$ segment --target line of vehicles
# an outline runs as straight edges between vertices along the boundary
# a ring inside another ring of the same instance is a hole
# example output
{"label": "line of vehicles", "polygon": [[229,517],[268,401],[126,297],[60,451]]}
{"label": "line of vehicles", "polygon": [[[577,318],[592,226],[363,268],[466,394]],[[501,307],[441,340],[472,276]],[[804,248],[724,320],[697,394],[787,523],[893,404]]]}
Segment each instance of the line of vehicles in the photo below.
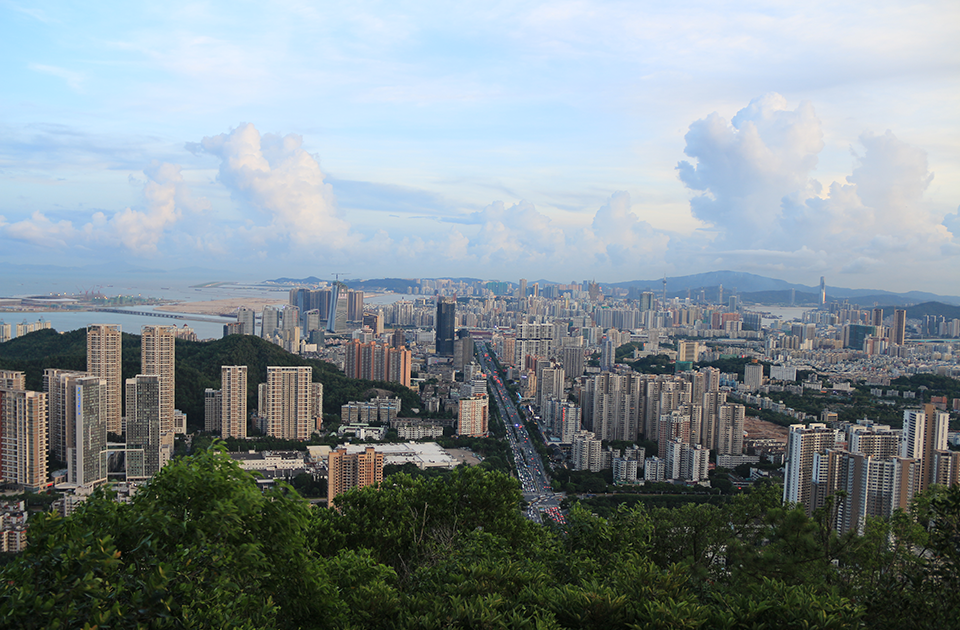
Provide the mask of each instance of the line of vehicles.
{"label": "line of vehicles", "polygon": [[544,515],[557,522],[563,523],[563,517],[559,509],[560,499],[552,490],[550,479],[544,469],[542,460],[527,431],[522,417],[504,384],[501,376],[495,368],[486,345],[478,341],[477,346],[481,367],[490,377],[489,381],[492,391],[490,397],[497,405],[507,430],[506,433],[513,452],[517,475],[524,498],[528,505],[526,511],[527,518],[541,523]]}

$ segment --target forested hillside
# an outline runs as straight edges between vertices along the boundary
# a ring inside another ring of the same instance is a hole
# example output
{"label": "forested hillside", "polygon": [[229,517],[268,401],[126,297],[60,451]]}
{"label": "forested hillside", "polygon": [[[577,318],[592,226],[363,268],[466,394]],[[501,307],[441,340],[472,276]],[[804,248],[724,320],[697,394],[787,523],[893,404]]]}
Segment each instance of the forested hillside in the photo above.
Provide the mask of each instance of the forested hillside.
{"label": "forested hillside", "polygon": [[0,570],[0,626],[14,628],[418,628],[643,629],[955,628],[960,610],[958,563],[960,559],[960,488],[937,489],[919,498],[913,516],[898,514],[889,522],[869,520],[864,536],[839,536],[824,526],[826,518],[781,505],[776,490],[761,487],[724,505],[687,505],[678,509],[620,508],[607,520],[574,507],[564,527],[535,525],[520,516],[518,483],[504,475],[469,467],[441,477],[389,476],[380,487],[352,491],[337,498],[338,510],[311,507],[287,488],[261,494],[253,478],[217,450],[207,450],[169,464],[127,505],[96,495],[68,519],[45,514],[32,523],[30,548]]}
{"label": "forested hillside", "polygon": [[[249,335],[228,335],[222,339],[210,342],[176,341],[176,407],[186,413],[191,427],[202,427],[204,410],[204,388],[220,388],[220,368],[224,365],[246,365],[248,369],[248,410],[257,409],[257,385],[266,381],[267,366],[309,366],[313,368],[313,381],[324,383],[324,412],[339,414],[341,405],[352,400],[365,399],[372,388],[387,390],[401,396],[404,415],[420,405],[415,391],[395,383],[366,381],[348,378],[334,366],[323,361],[303,359],[257,337]],[[26,371],[28,388],[40,391],[43,386],[43,369],[51,368],[86,370],[86,330],[77,330],[61,334],[48,328],[0,344],[0,368]],[[122,374],[124,379],[136,376],[140,369],[140,336],[122,333]]]}

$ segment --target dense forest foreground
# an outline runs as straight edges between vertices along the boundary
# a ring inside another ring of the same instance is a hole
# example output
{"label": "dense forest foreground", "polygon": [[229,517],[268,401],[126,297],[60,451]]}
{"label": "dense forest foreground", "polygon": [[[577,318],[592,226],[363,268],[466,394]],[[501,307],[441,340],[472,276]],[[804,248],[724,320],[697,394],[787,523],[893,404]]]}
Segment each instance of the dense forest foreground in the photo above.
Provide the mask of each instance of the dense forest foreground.
{"label": "dense forest foreground", "polygon": [[559,628],[949,628],[960,620],[960,488],[935,488],[920,497],[910,514],[899,514],[888,522],[870,520],[863,535],[838,536],[823,525],[830,520],[781,504],[774,487],[760,487],[721,506],[689,504],[677,509],[621,508],[605,520],[574,506],[564,526],[540,526],[520,516],[518,483],[501,473],[466,467],[434,478],[391,474],[380,487],[351,491],[337,498],[338,509],[313,508],[288,486],[261,493],[254,480],[216,446],[170,463],[126,505],[100,492],[65,519],[50,513],[38,516],[30,528],[30,547],[0,569],[0,626],[12,628],[528,628],[545,630]]}

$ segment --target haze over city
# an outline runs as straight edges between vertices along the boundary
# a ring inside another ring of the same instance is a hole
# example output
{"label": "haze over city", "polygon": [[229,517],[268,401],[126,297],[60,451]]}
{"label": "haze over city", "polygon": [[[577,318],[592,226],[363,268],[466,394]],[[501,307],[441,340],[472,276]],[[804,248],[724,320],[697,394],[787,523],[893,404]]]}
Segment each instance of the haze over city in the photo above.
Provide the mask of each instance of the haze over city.
{"label": "haze over city", "polygon": [[958,6],[954,3],[872,5],[870,11],[824,3],[740,5],[689,3],[667,6],[606,2],[474,4],[464,5],[353,3],[347,7],[176,2],[150,7],[104,2],[94,7],[7,2],[0,6],[0,48],[6,61],[0,130],[0,263],[79,266],[109,263],[165,269],[194,266],[259,277],[345,271],[354,277],[463,275],[475,277],[626,280],[732,269],[813,285],[822,274],[838,286],[951,293],[960,278],[960,167]]}

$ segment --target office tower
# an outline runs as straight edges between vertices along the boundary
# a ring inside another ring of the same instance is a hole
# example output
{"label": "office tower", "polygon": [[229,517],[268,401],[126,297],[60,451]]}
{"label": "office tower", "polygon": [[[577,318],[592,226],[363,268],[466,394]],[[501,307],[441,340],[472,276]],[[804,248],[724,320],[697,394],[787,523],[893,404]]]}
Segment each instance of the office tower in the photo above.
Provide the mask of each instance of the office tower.
{"label": "office tower", "polygon": [[221,432],[222,412],[222,390],[215,390],[211,388],[206,388],[204,394],[204,431],[210,433],[215,433],[219,434]]}
{"label": "office tower", "polygon": [[812,485],[815,456],[835,447],[839,436],[838,432],[821,423],[811,423],[810,425],[796,424],[790,426],[786,453],[787,457],[783,499],[784,503],[795,503],[804,505],[809,515],[813,509],[813,492]]}
{"label": "office tower", "polygon": [[444,356],[453,356],[454,352],[454,347],[456,316],[456,302],[455,298],[445,298],[437,297],[436,325],[436,336],[435,340],[436,354]]}
{"label": "office tower", "polygon": [[823,309],[826,305],[825,280],[825,276],[820,276],[820,305]]}
{"label": "office tower", "polygon": [[175,352],[176,326],[143,326],[141,333],[141,374],[160,376],[160,438],[163,446],[161,467],[173,456],[174,437],[175,375]]}
{"label": "office tower", "polygon": [[486,437],[488,433],[489,400],[486,394],[479,394],[459,399],[458,430],[458,436]]}
{"label": "office tower", "polygon": [[[126,394],[126,443],[128,452],[127,471],[127,479],[143,479],[153,477],[169,460],[162,426],[164,377],[155,374],[141,375],[125,380]],[[130,450],[142,450],[142,460],[130,461]]]}
{"label": "office tower", "polygon": [[330,333],[343,333],[346,329],[346,325],[349,306],[346,285],[339,282],[335,282],[330,292],[329,305],[327,313],[327,324],[326,331]]}
{"label": "office tower", "polygon": [[328,489],[327,496],[328,506],[332,506],[336,497],[351,488],[360,488],[381,483],[383,479],[383,467],[384,457],[383,453],[378,453],[373,446],[366,446],[363,452],[350,452],[344,447],[339,447],[328,455]]}
{"label": "office tower", "polygon": [[108,432],[119,435],[123,433],[122,422],[122,373],[121,368],[122,360],[121,325],[98,324],[87,326],[87,372],[105,380],[107,389],[106,394],[105,411]]}
{"label": "office tower", "polygon": [[947,449],[947,435],[949,416],[948,412],[937,410],[933,405],[928,403],[921,409],[904,410],[900,453],[901,457],[919,460],[920,470],[917,479],[917,492],[924,490],[932,483],[934,469],[934,451]]}
{"label": "office tower", "polygon": [[270,436],[290,440],[305,440],[309,438],[313,428],[310,421],[312,406],[310,398],[311,393],[312,367],[290,367],[268,366],[266,388],[266,433]]}
{"label": "office tower", "polygon": [[745,366],[744,384],[746,389],[751,392],[755,392],[761,387],[763,379],[763,365],[759,363],[750,363]]}
{"label": "office tower", "polygon": [[270,306],[266,306],[262,309],[261,316],[261,326],[260,337],[266,339],[271,339],[279,328],[280,324],[280,318],[281,308]]}
{"label": "office tower", "polygon": [[454,369],[458,371],[463,371],[474,359],[474,344],[473,339],[466,329],[461,329],[457,334],[457,338],[454,343]]}
{"label": "office tower", "polygon": [[221,416],[220,427],[221,437],[230,438],[247,439],[247,375],[248,369],[246,365],[237,366],[221,366]]}
{"label": "office tower", "polygon": [[745,416],[745,407],[740,404],[729,404],[720,405],[718,421],[718,434],[717,455],[743,455],[743,439]]}
{"label": "office tower", "polygon": [[883,308],[877,307],[872,310],[872,314],[871,325],[875,327],[882,327],[883,323]]}
{"label": "office tower", "polygon": [[519,282],[519,298],[524,299],[527,294],[527,281],[525,278],[521,278]]}
{"label": "office tower", "polygon": [[256,314],[255,310],[242,306],[238,309],[237,316],[237,323],[241,325],[240,334],[253,335],[255,334],[255,326]]}
{"label": "office tower", "polygon": [[21,371],[7,370],[0,370],[0,389],[10,389],[25,390],[25,373]]}
{"label": "office tower", "polygon": [[21,487],[28,491],[37,492],[46,486],[48,474],[47,466],[48,448],[48,397],[46,393],[24,390],[0,389],[0,482]]}
{"label": "office tower", "polygon": [[895,309],[893,325],[891,332],[891,343],[898,345],[904,345],[905,339],[906,311],[902,309]]}

